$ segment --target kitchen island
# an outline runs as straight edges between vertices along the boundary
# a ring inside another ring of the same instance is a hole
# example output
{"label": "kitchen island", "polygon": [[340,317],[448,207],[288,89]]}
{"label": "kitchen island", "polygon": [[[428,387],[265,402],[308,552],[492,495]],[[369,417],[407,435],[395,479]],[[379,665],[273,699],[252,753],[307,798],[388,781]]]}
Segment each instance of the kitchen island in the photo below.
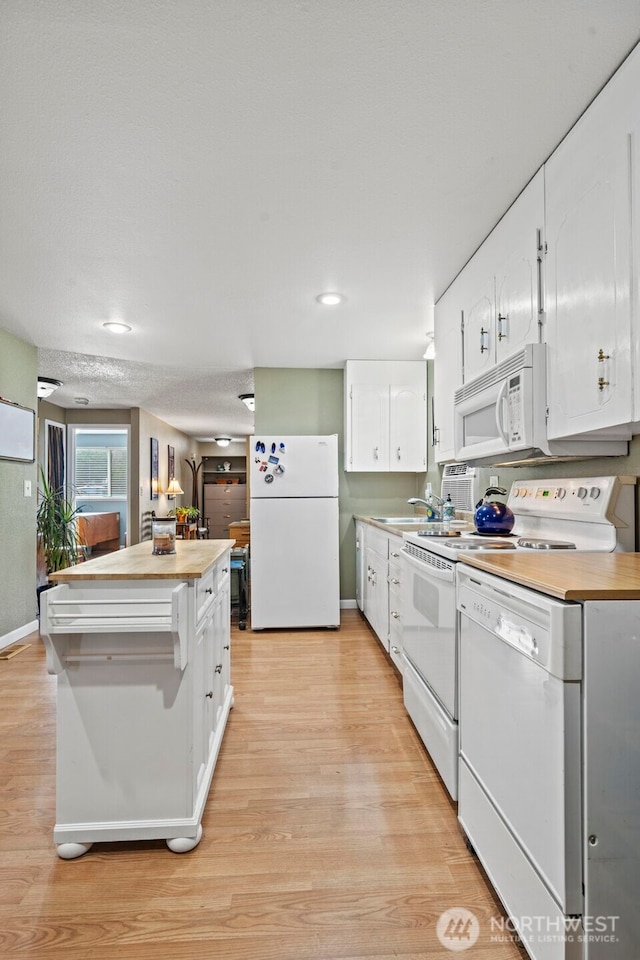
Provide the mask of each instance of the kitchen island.
{"label": "kitchen island", "polygon": [[63,860],[83,855],[96,841],[165,839],[172,852],[189,852],[202,837],[201,820],[233,696],[230,678],[230,647],[229,556],[234,540],[176,541],[176,554],[154,556],[150,540],[50,575],[58,584],[44,594],[41,627],[49,672],[57,676],[57,796],[54,841]]}

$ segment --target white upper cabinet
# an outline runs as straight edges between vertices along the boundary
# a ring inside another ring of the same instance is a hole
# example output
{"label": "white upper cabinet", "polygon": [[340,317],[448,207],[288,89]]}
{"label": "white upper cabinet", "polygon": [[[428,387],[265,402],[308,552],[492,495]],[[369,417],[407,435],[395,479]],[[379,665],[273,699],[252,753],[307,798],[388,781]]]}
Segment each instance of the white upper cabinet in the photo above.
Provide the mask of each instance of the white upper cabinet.
{"label": "white upper cabinet", "polygon": [[463,271],[467,276],[465,280],[466,298],[462,304],[463,324],[464,381],[468,382],[520,349],[523,345],[540,341],[540,266],[544,220],[544,174],[541,168],[502,218]]}
{"label": "white upper cabinet", "polygon": [[462,311],[464,271],[450,286],[436,304],[434,315],[434,341],[435,351],[433,397],[433,444],[436,461],[440,463],[455,461],[453,404],[455,391],[462,383]]}
{"label": "white upper cabinet", "polygon": [[345,363],[345,471],[397,472],[421,472],[426,470],[426,441],[427,419],[426,386],[426,363],[422,361],[368,361],[350,360]]}
{"label": "white upper cabinet", "polygon": [[433,440],[437,463],[456,460],[453,430],[453,402],[456,389],[480,375],[528,343],[539,342],[541,335],[541,268],[544,216],[544,175],[540,169],[435,306],[434,326],[436,358],[434,366],[434,423]]}
{"label": "white upper cabinet", "polygon": [[[455,389],[484,373],[529,343],[544,342],[547,346],[547,439],[625,439],[640,428],[640,391],[633,387],[640,379],[640,338],[634,332],[640,322],[640,288],[633,256],[640,234],[640,113],[637,94],[640,89],[640,47],[631,54],[513,204],[437,304],[435,317],[436,347],[434,409],[436,458],[440,463],[454,458],[451,408]],[[462,321],[461,358],[455,331]]]}
{"label": "white upper cabinet", "polygon": [[632,226],[631,211],[634,140],[638,126],[637,90],[640,83],[640,60],[636,54],[620,69],[546,163],[547,311],[549,438],[557,438],[619,428],[633,420],[631,349]]}

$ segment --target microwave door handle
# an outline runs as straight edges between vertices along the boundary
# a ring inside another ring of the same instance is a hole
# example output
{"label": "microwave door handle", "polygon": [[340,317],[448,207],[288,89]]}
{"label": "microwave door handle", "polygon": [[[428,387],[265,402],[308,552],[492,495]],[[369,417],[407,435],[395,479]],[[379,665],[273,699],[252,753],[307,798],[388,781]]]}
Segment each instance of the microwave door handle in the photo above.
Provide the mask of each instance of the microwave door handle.
{"label": "microwave door handle", "polygon": [[506,430],[503,423],[503,418],[504,402],[509,380],[505,380],[502,384],[499,391],[496,403],[495,413],[496,415],[496,424],[498,432],[507,450],[509,446],[509,442]]}

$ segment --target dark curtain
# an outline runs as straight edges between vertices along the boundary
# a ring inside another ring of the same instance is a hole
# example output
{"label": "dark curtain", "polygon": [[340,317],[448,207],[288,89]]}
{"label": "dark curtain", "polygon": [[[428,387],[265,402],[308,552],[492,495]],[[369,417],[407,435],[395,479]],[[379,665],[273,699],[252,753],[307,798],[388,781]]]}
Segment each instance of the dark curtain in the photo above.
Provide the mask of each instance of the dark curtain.
{"label": "dark curtain", "polygon": [[50,487],[53,491],[58,492],[63,491],[65,480],[64,443],[64,428],[49,424],[47,441],[48,447],[48,475],[47,480]]}

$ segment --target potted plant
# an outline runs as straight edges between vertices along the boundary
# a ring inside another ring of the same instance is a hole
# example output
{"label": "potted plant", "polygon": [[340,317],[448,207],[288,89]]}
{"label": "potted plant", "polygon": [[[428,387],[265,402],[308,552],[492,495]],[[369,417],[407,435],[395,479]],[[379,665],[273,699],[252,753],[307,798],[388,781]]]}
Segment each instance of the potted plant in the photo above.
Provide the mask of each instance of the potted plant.
{"label": "potted plant", "polygon": [[81,551],[78,534],[78,525],[77,521],[79,510],[66,498],[62,489],[53,490],[47,481],[43,471],[41,470],[38,508],[36,517],[38,538],[42,553],[47,574],[66,568],[78,562]]}
{"label": "potted plant", "polygon": [[187,516],[187,507],[175,507],[175,514],[177,522],[182,523],[186,522]]}
{"label": "potted plant", "polygon": [[199,509],[193,506],[189,506],[185,508],[186,515],[185,522],[192,523],[197,522],[200,513]]}

